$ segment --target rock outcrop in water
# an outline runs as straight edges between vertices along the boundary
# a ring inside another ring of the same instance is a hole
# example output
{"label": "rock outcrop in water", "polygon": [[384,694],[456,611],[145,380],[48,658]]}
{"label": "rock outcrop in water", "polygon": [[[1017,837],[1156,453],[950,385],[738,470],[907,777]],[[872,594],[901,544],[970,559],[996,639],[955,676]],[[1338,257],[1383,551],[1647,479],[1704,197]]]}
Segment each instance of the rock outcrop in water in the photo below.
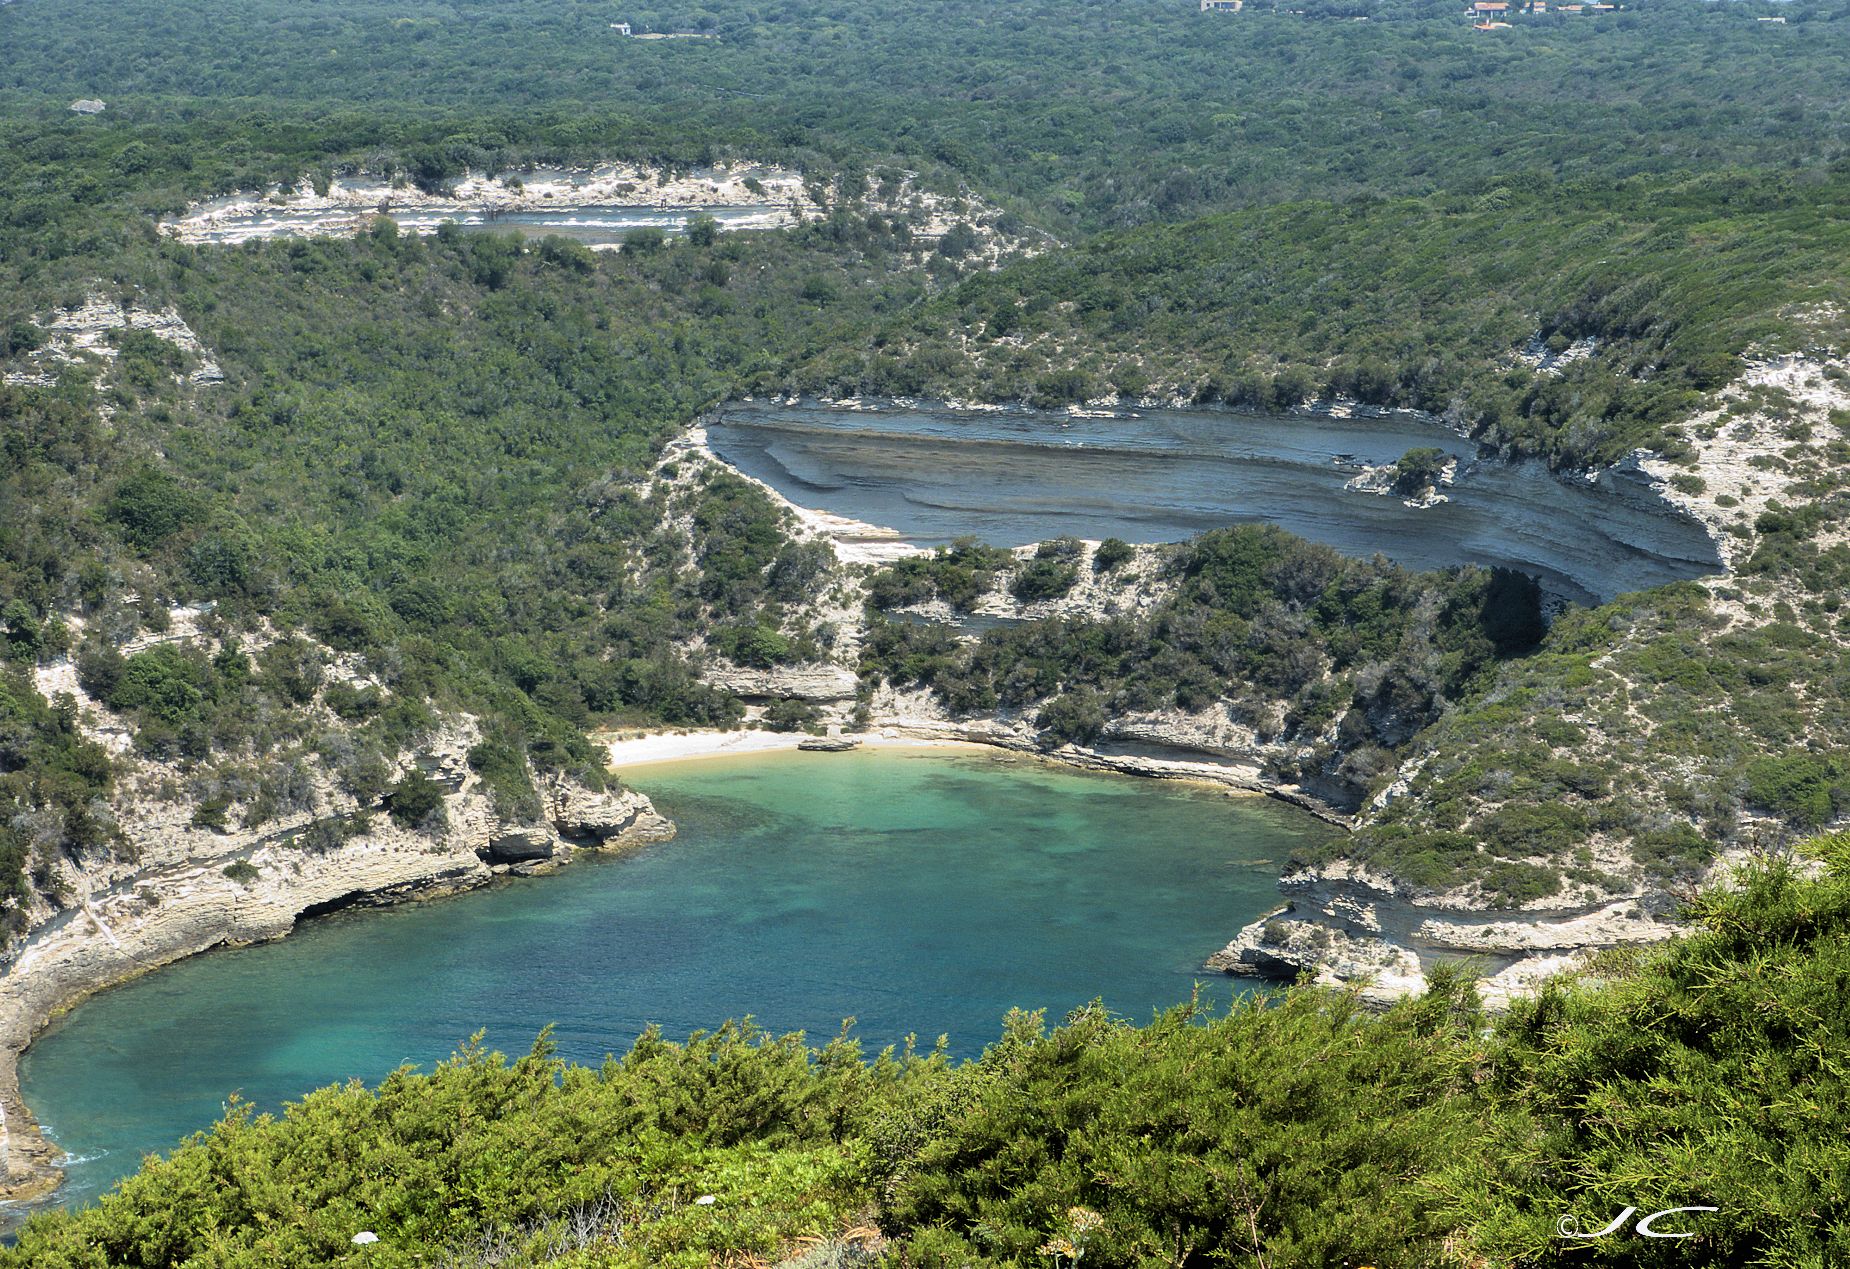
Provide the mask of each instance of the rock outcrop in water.
{"label": "rock outcrop in water", "polygon": [[[1279,885],[1289,899],[1281,909],[1247,925],[1203,966],[1210,970],[1287,982],[1306,977],[1331,985],[1350,985],[1368,1002],[1381,1005],[1425,989],[1427,971],[1441,962],[1463,962],[1481,974],[1479,994],[1495,1009],[1555,974],[1584,967],[1591,953],[1602,948],[1660,942],[1677,932],[1674,901],[1660,893],[1643,892],[1597,904],[1488,913],[1472,908],[1464,895],[1425,895],[1389,876],[1345,860],[1288,874]],[[1714,880],[1725,876],[1724,866],[1715,869]]]}
{"label": "rock outcrop in water", "polygon": [[580,782],[561,776],[548,778],[543,791],[552,828],[568,842],[601,844],[613,841],[642,841],[665,840],[674,834],[674,825],[655,810],[647,797],[630,790],[592,790]]}

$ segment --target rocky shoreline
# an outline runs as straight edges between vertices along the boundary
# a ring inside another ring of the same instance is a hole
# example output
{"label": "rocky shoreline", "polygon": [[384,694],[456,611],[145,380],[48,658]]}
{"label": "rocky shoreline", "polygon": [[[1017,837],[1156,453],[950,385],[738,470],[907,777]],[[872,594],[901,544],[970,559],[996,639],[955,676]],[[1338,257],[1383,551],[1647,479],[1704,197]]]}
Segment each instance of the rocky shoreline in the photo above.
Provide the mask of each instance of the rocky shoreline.
{"label": "rocky shoreline", "polygon": [[351,906],[378,906],[450,895],[486,884],[500,875],[551,870],[582,850],[620,847],[672,838],[675,829],[640,792],[597,789],[555,777],[543,791],[546,818],[536,825],[503,825],[465,760],[467,735],[459,732],[422,752],[418,762],[445,790],[445,829],[428,833],[383,821],[326,852],[301,849],[288,831],[311,823],[270,825],[262,835],[166,835],[158,814],[145,823],[143,863],[30,931],[0,964],[0,1201],[32,1200],[52,1193],[61,1181],[63,1153],[42,1133],[19,1093],[17,1059],[49,1022],[95,992],[213,947],[245,945],[287,936],[301,918]]}
{"label": "rocky shoreline", "polygon": [[[1271,778],[1266,767],[1278,750],[1230,715],[1167,712],[1112,719],[1094,744],[1048,747],[1026,717],[957,718],[947,714],[929,692],[880,689],[863,703],[858,676],[848,668],[859,642],[859,620],[851,604],[830,613],[846,634],[833,662],[759,669],[717,664],[702,677],[745,698],[751,715],[782,699],[817,706],[831,734],[868,741],[975,744],[1088,770],[1152,778],[1199,781],[1278,800],[1347,831],[1356,827],[1358,817],[1309,788]],[[1507,913],[1475,934],[1451,928],[1441,898],[1426,924],[1441,923],[1421,942],[1422,908],[1390,878],[1370,878],[1338,863],[1333,869],[1298,873],[1281,879],[1280,890],[1293,897],[1203,961],[1205,970],[1291,981],[1307,975],[1327,985],[1351,986],[1376,1006],[1425,989],[1425,970],[1442,960],[1470,954],[1488,969],[1481,993],[1494,1008],[1534,988],[1545,977],[1581,966],[1588,943],[1550,951],[1575,928],[1557,912]],[[845,521],[798,505],[714,455],[699,423],[667,450],[663,462],[712,464],[758,486],[791,515],[801,533],[827,542],[849,566],[878,567],[917,549],[888,528]],[[1083,583],[1062,599],[1029,606],[995,593],[978,601],[973,615],[1006,621],[1048,616],[1095,617],[1155,602],[1149,587],[1113,594],[1088,569]],[[1632,923],[1609,922],[1600,945],[1658,941],[1674,931],[1653,913]],[[940,602],[934,609],[905,615],[955,626],[957,615]],[[1299,915],[1332,885],[1346,892],[1313,915]],[[1384,933],[1378,911],[1397,913],[1396,934]]]}
{"label": "rocky shoreline", "polygon": [[1487,1007],[1499,1011],[1555,975],[1584,970],[1597,952],[1612,947],[1658,943],[1678,933],[1674,903],[1665,896],[1642,892],[1579,908],[1496,911],[1444,909],[1409,899],[1392,879],[1342,864],[1290,874],[1279,881],[1286,901],[1242,930],[1222,949],[1206,959],[1205,969],[1289,983],[1306,977],[1322,985],[1353,988],[1368,1005],[1383,1006],[1426,990],[1429,972],[1440,963],[1461,963],[1478,973],[1478,992]]}
{"label": "rocky shoreline", "polygon": [[[1423,892],[1345,861],[1281,877],[1281,907],[1242,930],[1203,964],[1209,970],[1291,981],[1304,977],[1351,989],[1378,1006],[1425,989],[1429,970],[1446,961],[1469,960],[1480,974],[1480,994],[1493,1009],[1536,990],[1546,977],[1583,970],[1601,948],[1656,943],[1676,934],[1677,899],[1660,891],[1544,899],[1516,910],[1484,910],[1477,895]],[[825,721],[848,731],[851,708],[862,734],[976,743],[1088,769],[1159,778],[1196,779],[1275,798],[1349,831],[1357,827],[1372,809],[1336,805],[1321,790],[1281,782],[1266,774],[1282,751],[1231,715],[1175,711],[1110,719],[1097,742],[1046,749],[1027,719],[1008,717],[952,718],[926,693],[877,689],[870,699],[855,695],[851,671],[862,630],[853,604],[839,604],[826,615],[844,632],[829,664],[757,672],[722,666],[705,675],[760,708],[785,697],[820,705]],[[1145,609],[1160,597],[1147,578],[1136,592],[1114,593],[1082,566],[1080,585],[1061,599],[1029,605],[1010,598],[1002,587],[983,596],[967,614],[954,613],[941,600],[891,615],[978,634],[984,622],[1006,624],[1046,617],[1097,618]],[[734,468],[710,449],[704,427],[709,415],[671,448],[676,459],[717,466],[757,485],[789,512],[800,533],[828,542],[854,576],[920,549],[891,528],[851,521],[794,504],[772,487]],[[1456,476],[1455,462],[1419,497],[1430,504]],[[1352,409],[1339,401],[1295,412],[1346,417]],[[1669,497],[1669,476],[1648,470],[1640,478]],[[1723,536],[1709,519],[1697,515],[1712,541]],[[1157,569],[1132,565],[1121,572],[1157,576]],[[1717,863],[1710,877],[1724,878],[1730,860]],[[1025,546],[1014,553],[1023,560],[1035,549]]]}
{"label": "rocky shoreline", "polygon": [[[353,904],[382,904],[449,894],[483,884],[499,873],[551,869],[581,847],[663,839],[674,830],[639,793],[600,793],[557,781],[545,791],[546,817],[539,825],[503,825],[463,759],[468,737],[454,736],[415,760],[445,788],[447,830],[433,835],[383,824],[321,853],[299,849],[287,839],[295,823],[269,824],[261,837],[175,829],[171,810],[135,819],[137,842],[167,814],[165,845],[147,850],[136,864],[86,879],[82,900],[42,919],[0,964],[0,1200],[33,1197],[56,1188],[59,1153],[38,1131],[19,1096],[15,1060],[50,1019],[96,990],[211,947],[284,937],[301,916]],[[1658,943],[1679,933],[1677,897],[1657,889],[1488,911],[1470,894],[1423,892],[1348,860],[1282,877],[1282,903],[1205,960],[1207,970],[1289,981],[1304,977],[1353,990],[1379,1005],[1425,989],[1430,971],[1447,961],[1473,961],[1487,1005],[1501,1007],[1559,973],[1584,972],[1601,948]],[[786,699],[815,706],[830,733],[847,743],[971,743],[1087,769],[1154,778],[1196,780],[1279,799],[1346,829],[1357,820],[1311,790],[1266,775],[1271,748],[1231,715],[1165,713],[1113,719],[1093,745],[1048,747],[1026,718],[948,716],[927,693],[880,689],[867,699],[854,669],[861,633],[853,583],[829,601],[825,615],[841,626],[828,662],[764,670],[713,662],[705,677],[747,700],[749,718]],[[1742,548],[1729,549],[1729,530],[1783,489],[1769,477],[1745,510],[1719,498],[1773,441],[1751,418],[1698,445],[1700,479],[1673,485],[1678,472],[1636,455],[1644,475],[1707,528],[1732,567]],[[829,542],[855,578],[916,549],[890,530],[808,511],[755,481],[788,513],[801,535]],[[1109,592],[1091,578],[1062,600],[1023,605],[990,595],[975,615],[1000,621],[1104,614],[1143,607],[1154,593]],[[1747,385],[1786,390],[1820,412],[1845,400],[1801,358],[1757,365]],[[698,424],[663,454],[657,475],[671,485],[707,465],[731,470],[708,449]],[[1723,883],[1746,855],[1737,849],[1720,856],[1697,884]],[[917,613],[921,620],[952,620],[954,613]],[[669,748],[640,762],[682,757]]]}
{"label": "rocky shoreline", "polygon": [[[1280,877],[1281,905],[1241,929],[1227,945],[1204,959],[1204,970],[1290,983],[1307,978],[1325,986],[1353,989],[1364,1002],[1379,1008],[1427,989],[1427,973],[1438,964],[1462,961],[1477,972],[1480,998],[1494,1011],[1535,992],[1548,977],[1582,971],[1601,949],[1658,943],[1678,933],[1676,899],[1662,893],[1642,891],[1582,906],[1483,910],[1446,895],[1415,895],[1395,879],[1345,861]],[[1273,798],[1347,831],[1356,819],[1306,789],[1266,777],[1257,757],[1210,753],[1163,741],[1146,730],[1135,752],[1067,745],[1048,750],[1037,744],[1031,727],[991,719],[953,722],[902,716],[888,719],[878,736],[980,744],[1084,769],[1148,778],[1194,780]],[[1703,884],[1723,881],[1745,856],[1731,854],[1717,860]]]}
{"label": "rocky shoreline", "polygon": [[[1678,933],[1675,898],[1647,890],[1578,906],[1490,910],[1473,907],[1464,896],[1416,893],[1391,877],[1342,861],[1280,878],[1281,904],[1240,930],[1226,946],[1204,958],[1204,970],[1289,983],[1306,977],[1325,986],[1353,989],[1364,1003],[1380,1008],[1426,989],[1428,972],[1440,964],[1462,962],[1477,971],[1479,994],[1488,1008],[1499,1011],[1555,975],[1584,971],[1595,954],[1607,948],[1658,943]],[[957,720],[895,709],[877,715],[865,730],[833,732],[842,746],[971,745],[1099,773],[1199,782],[1280,801],[1347,831],[1356,819],[1310,791],[1266,777],[1257,754],[1197,749],[1146,722],[1135,744],[1043,747],[1027,723],[996,718]],[[680,745],[656,746],[647,738],[614,741],[611,746],[613,766],[797,749],[802,735],[741,731],[732,733],[691,733]],[[755,682],[729,671],[734,687],[765,690],[801,678],[786,668]],[[1745,857],[1737,853],[1716,861],[1706,882],[1721,882]]]}

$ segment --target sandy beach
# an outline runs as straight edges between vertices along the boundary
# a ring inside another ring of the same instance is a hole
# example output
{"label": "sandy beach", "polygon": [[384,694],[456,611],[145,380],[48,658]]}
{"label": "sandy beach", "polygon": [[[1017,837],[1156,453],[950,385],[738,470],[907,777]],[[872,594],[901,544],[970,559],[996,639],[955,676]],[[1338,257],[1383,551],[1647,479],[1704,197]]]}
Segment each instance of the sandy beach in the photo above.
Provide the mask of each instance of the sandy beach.
{"label": "sandy beach", "polygon": [[[1060,766],[1109,774],[1179,781],[1213,787],[1234,796],[1274,796],[1308,810],[1329,822],[1346,825],[1346,821],[1310,799],[1294,797],[1263,780],[1257,766],[1177,757],[1102,753],[1072,746],[1046,752],[1016,737],[1001,734],[933,735],[931,723],[912,723],[842,736],[865,749],[958,750],[1031,759]],[[643,766],[758,753],[796,751],[805,734],[743,730],[592,734],[592,741],[605,746],[611,757],[606,770],[618,775]]]}
{"label": "sandy beach", "polygon": [[[643,734],[605,733],[595,735],[592,739],[608,748],[610,769],[620,770],[642,765],[774,751],[796,751],[801,741],[812,738],[801,732],[785,733],[744,729],[729,731],[648,732]],[[964,740],[871,732],[843,736],[865,748],[946,748],[972,750],[994,750],[994,746]]]}

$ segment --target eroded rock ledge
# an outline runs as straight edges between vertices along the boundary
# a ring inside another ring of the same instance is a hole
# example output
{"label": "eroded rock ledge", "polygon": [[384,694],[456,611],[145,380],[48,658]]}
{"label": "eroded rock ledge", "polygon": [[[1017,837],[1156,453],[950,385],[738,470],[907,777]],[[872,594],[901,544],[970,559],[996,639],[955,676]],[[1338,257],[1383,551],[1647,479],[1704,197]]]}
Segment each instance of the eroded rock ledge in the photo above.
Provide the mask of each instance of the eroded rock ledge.
{"label": "eroded rock ledge", "polygon": [[[1514,998],[1533,994],[1543,981],[1564,972],[1584,970],[1601,949],[1659,943],[1678,933],[1676,899],[1657,890],[1621,896],[1585,906],[1482,911],[1446,903],[1446,896],[1416,896],[1391,878],[1341,860],[1322,869],[1299,871],[1280,880],[1286,902],[1250,925],[1204,963],[1206,969],[1288,983],[1307,975],[1317,983],[1354,988],[1363,1000],[1378,1007],[1426,989],[1428,972],[1438,963],[1462,962],[1479,972],[1478,992],[1488,1008],[1505,1009]],[[1722,884],[1743,858],[1733,854],[1717,861],[1703,884]]]}

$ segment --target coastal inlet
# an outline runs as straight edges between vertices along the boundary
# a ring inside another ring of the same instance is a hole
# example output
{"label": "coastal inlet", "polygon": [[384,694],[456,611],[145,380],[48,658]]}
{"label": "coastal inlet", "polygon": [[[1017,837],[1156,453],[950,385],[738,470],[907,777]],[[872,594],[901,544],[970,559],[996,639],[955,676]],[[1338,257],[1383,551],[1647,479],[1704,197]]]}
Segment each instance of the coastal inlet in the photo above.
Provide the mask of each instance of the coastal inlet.
{"label": "coastal inlet", "polygon": [[[1268,416],[1196,409],[1143,408],[1071,413],[885,402],[860,408],[750,401],[730,403],[704,424],[708,445],[718,457],[803,507],[891,529],[904,541],[931,547],[968,535],[1005,547],[1062,536],[1166,543],[1239,523],[1269,523],[1359,558],[1380,554],[1418,571],[1463,564],[1511,567],[1537,576],[1554,595],[1581,604],[1720,571],[1717,549],[1703,526],[1662,499],[1648,476],[1629,462],[1587,478],[1555,475],[1540,463],[1479,458],[1476,445],[1433,421],[1405,414],[1360,419],[1311,414]],[[1454,472],[1427,504],[1391,493],[1371,478],[1412,449],[1443,450]]]}
{"label": "coastal inlet", "polygon": [[1046,1008],[1052,1021],[1095,998],[1138,1022],[1201,991],[1223,1003],[1244,986],[1200,969],[1203,954],[1276,904],[1278,869],[1295,848],[1315,849],[1338,830],[1273,801],[1182,782],[1130,780],[965,750],[887,748],[832,755],[768,753],[624,769],[624,777],[680,826],[676,840],[620,857],[589,857],[552,876],[508,881],[452,900],[309,919],[285,940],[195,957],[93,997],[56,1022],[21,1058],[23,1096],[73,1162],[56,1203],[89,1201],[140,1160],[215,1120],[233,1090],[267,1110],[320,1085],[356,1077],[374,1083],[403,1061],[430,1067],[483,1027],[492,1046],[522,1052],[549,1022],[564,1056],[587,1063],[624,1050],[652,1022],[671,1039],[750,1014],[772,1031],[803,1029],[823,1044],[848,1016],[872,1051],[915,1034],[926,1049],[945,1034],[953,1054],[971,1057],[996,1038],[1009,1007]]}

